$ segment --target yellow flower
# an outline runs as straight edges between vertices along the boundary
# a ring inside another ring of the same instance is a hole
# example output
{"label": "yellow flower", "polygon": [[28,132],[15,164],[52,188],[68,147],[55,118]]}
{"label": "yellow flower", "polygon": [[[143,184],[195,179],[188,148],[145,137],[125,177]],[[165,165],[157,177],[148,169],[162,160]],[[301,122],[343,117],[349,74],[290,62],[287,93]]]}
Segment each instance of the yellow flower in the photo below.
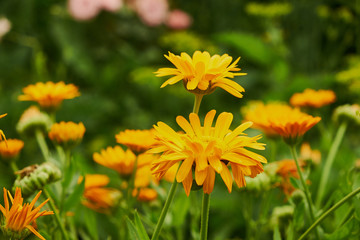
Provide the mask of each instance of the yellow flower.
{"label": "yellow flower", "polygon": [[[5,135],[1,129],[0,130],[0,141],[2,141],[4,139],[6,143],[6,139]],[[6,116],[8,114],[2,114],[1,116],[0,114],[0,118],[2,118]]]}
{"label": "yellow flower", "polygon": [[318,90],[318,91],[311,89],[305,89],[304,92],[300,93],[296,93],[290,98],[290,102],[292,106],[299,107],[306,107],[319,108],[325,105],[331,104],[331,103],[335,102],[336,98],[336,97],[335,93],[331,90]]}
{"label": "yellow flower", "polygon": [[119,174],[124,175],[128,175],[132,174],[135,162],[136,157],[134,153],[129,149],[128,148],[125,152],[120,146],[117,146],[113,147],[108,147],[104,150],[103,148],[100,152],[101,153],[94,153],[93,156],[94,161],[106,167],[116,170]]}
{"label": "yellow flower", "polygon": [[151,130],[128,130],[122,131],[118,134],[115,136],[117,143],[122,144],[126,146],[135,152],[143,152],[149,149],[151,145],[155,144],[154,133],[154,129],[149,129]]}
{"label": "yellow flower", "polygon": [[51,82],[50,81],[45,83],[41,82],[35,83],[37,84],[32,84],[24,88],[23,89],[24,95],[20,95],[17,100],[24,101],[34,101],[38,103],[42,107],[46,109],[52,109],[57,107],[61,104],[64,99],[72,99],[81,95],[78,91],[78,87],[72,84],[66,84],[62,81],[57,83]]}
{"label": "yellow flower", "polygon": [[[175,131],[163,122],[159,122],[154,127],[157,132],[158,143],[148,152],[153,153],[162,153],[161,157],[153,162],[153,172],[159,180],[174,164],[182,162],[176,176],[176,180],[183,183],[186,194],[189,195],[193,180],[193,169],[195,173],[195,180],[198,186],[203,186],[204,193],[211,193],[214,187],[215,173],[219,173],[228,189],[231,193],[233,179],[240,188],[246,185],[244,176],[254,177],[263,171],[263,167],[261,163],[267,163],[266,158],[245,148],[249,148],[263,150],[265,144],[256,142],[262,136],[249,137],[242,132],[252,125],[250,121],[240,125],[234,131],[228,130],[234,117],[231,113],[224,112],[220,114],[216,121],[215,127],[212,126],[216,111],[212,110],[205,116],[204,126],[201,126],[200,120],[197,114],[191,113],[189,117],[190,123],[183,116],[178,116],[176,120],[178,124],[185,132],[185,134],[175,132]],[[228,166],[232,168],[233,178],[229,170]]]}
{"label": "yellow flower", "polygon": [[4,141],[0,142],[0,155],[4,158],[13,158],[17,156],[22,149],[24,145],[24,143],[22,140],[16,139],[8,139],[6,144]]}
{"label": "yellow flower", "polygon": [[310,145],[308,142],[304,142],[301,146],[300,151],[300,156],[299,158],[304,160],[305,161],[310,161],[316,165],[319,165],[321,161],[321,153],[319,150],[315,150],[311,149]]}
{"label": "yellow flower", "polygon": [[[110,180],[108,176],[99,174],[87,174],[85,177],[85,187],[83,195],[85,199],[82,202],[83,205],[96,211],[103,213],[108,213],[112,207],[114,207],[118,202],[121,196],[121,194],[118,190],[110,188],[104,188],[109,182]],[[81,182],[83,178],[81,176],[78,181]]]}
{"label": "yellow flower", "polygon": [[143,188],[149,186],[151,182],[155,183],[159,182],[153,176],[151,172],[151,166],[152,162],[158,159],[157,155],[143,153],[145,154],[143,154],[138,155],[137,166],[137,168],[135,176],[135,188]]}
{"label": "yellow flower", "polygon": [[149,188],[141,188],[140,190],[134,189],[134,191],[132,193],[133,197],[137,197],[138,200],[143,202],[147,202],[152,201],[156,199],[158,194],[157,194],[156,190]]}
{"label": "yellow flower", "polygon": [[[50,200],[48,199],[42,203],[34,209],[33,208],[41,193],[41,191],[37,194],[31,203],[27,203],[23,205],[23,199],[21,195],[21,188],[16,188],[14,199],[11,194],[11,193],[4,188],[4,206],[0,205],[0,209],[4,217],[4,221],[1,227],[7,237],[10,237],[10,240],[14,235],[19,237],[15,239],[23,239],[30,233],[26,230],[29,230],[33,233],[39,238],[45,240],[35,229],[36,223],[35,221],[38,217],[43,216],[54,214],[52,211],[45,211],[40,212],[40,209]],[[12,205],[10,208],[9,203],[8,196],[9,196]]]}
{"label": "yellow flower", "polygon": [[81,122],[77,124],[73,122],[67,122],[61,121],[63,122],[53,124],[48,134],[48,135],[50,139],[58,144],[67,146],[71,146],[75,145],[81,141],[85,132],[85,128],[82,122]]}
{"label": "yellow flower", "polygon": [[156,73],[158,77],[175,75],[162,84],[161,88],[167,85],[171,85],[183,80],[184,85],[187,90],[193,93],[203,95],[212,93],[217,87],[223,88],[224,90],[241,99],[244,89],[239,84],[229,79],[238,76],[246,75],[246,73],[233,73],[236,71],[242,70],[236,66],[240,58],[237,59],[232,63],[233,58],[227,54],[210,56],[209,52],[203,51],[205,52],[196,51],[191,58],[187,53],[183,53],[179,56],[169,52],[169,55],[164,55],[176,68],[160,68]]}
{"label": "yellow flower", "polygon": [[280,117],[284,114],[284,111],[290,111],[291,107],[283,103],[277,102],[270,103],[265,105],[263,102],[255,101],[240,109],[244,116],[244,120],[253,122],[253,128],[256,128],[264,132],[268,136],[273,136],[278,134],[271,126],[271,119],[276,119]]}

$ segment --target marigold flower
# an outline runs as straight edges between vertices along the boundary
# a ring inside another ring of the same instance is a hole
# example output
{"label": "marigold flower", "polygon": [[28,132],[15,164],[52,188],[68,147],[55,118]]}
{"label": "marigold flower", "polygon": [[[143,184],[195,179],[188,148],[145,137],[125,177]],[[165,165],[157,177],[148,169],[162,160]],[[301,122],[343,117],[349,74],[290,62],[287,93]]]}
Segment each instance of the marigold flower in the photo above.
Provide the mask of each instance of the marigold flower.
{"label": "marigold flower", "polygon": [[134,181],[135,188],[143,188],[149,186],[151,182],[156,183],[158,183],[157,179],[155,179],[151,172],[151,163],[159,158],[158,157],[157,155],[149,154],[144,153],[137,156],[137,168],[135,176],[135,183]]}
{"label": "marigold flower", "polygon": [[[240,188],[246,185],[244,176],[254,177],[263,171],[263,167],[261,163],[267,163],[266,159],[262,156],[246,149],[249,148],[263,150],[265,144],[257,142],[262,136],[248,137],[242,132],[252,125],[250,121],[240,125],[233,131],[229,130],[233,117],[231,113],[224,112],[220,114],[216,121],[215,127],[212,126],[216,111],[212,110],[205,116],[204,126],[201,126],[199,116],[194,113],[189,114],[190,123],[183,116],[178,116],[176,120],[178,124],[185,132],[185,134],[176,132],[163,122],[159,122],[154,127],[157,132],[158,143],[148,152],[153,153],[162,153],[161,157],[153,162],[152,171],[159,180],[174,164],[181,162],[181,165],[176,175],[176,180],[183,183],[186,194],[189,195],[193,180],[193,168],[195,172],[195,180],[198,186],[203,186],[204,193],[210,194],[213,190],[215,178],[215,172],[219,173],[228,189],[231,193],[233,179]],[[228,168],[229,164],[232,169],[233,177]]]}
{"label": "marigold flower", "polygon": [[321,153],[319,150],[315,150],[311,149],[310,144],[307,142],[305,142],[301,145],[300,150],[300,159],[302,159],[305,161],[309,161],[309,160],[316,165],[320,164],[321,160]]}
{"label": "marigold flower", "polygon": [[68,122],[60,121],[62,122],[53,124],[48,134],[49,138],[53,141],[60,145],[62,145],[65,147],[69,147],[74,146],[79,143],[82,139],[85,132],[85,127],[82,122],[81,122],[77,124],[73,122]]}
{"label": "marigold flower", "polygon": [[[4,139],[6,143],[6,139],[5,135],[1,129],[0,130],[0,141],[2,141]],[[0,118],[2,118],[6,116],[8,114],[2,114],[1,116],[0,114]]]}
{"label": "marigold flower", "polygon": [[284,111],[291,111],[291,107],[283,103],[276,102],[265,104],[258,101],[254,101],[249,104],[241,109],[244,116],[244,121],[249,121],[253,122],[253,128],[256,128],[264,132],[268,136],[273,136],[278,134],[271,126],[272,124],[270,120],[279,118],[284,115]]}
{"label": "marigold flower", "polygon": [[237,59],[232,63],[233,58],[227,54],[210,56],[209,52],[203,51],[205,52],[196,51],[191,58],[187,53],[183,53],[179,56],[169,52],[169,56],[164,55],[170,62],[174,64],[175,68],[160,68],[156,73],[158,77],[174,75],[175,76],[164,82],[161,86],[161,88],[167,85],[171,85],[183,80],[184,85],[187,90],[193,93],[203,95],[212,93],[217,87],[223,88],[224,90],[237,97],[242,98],[241,92],[244,92],[244,88],[237,83],[229,79],[238,76],[246,75],[246,73],[233,73],[242,69],[236,67],[240,58]]}
{"label": "marigold flower", "polygon": [[[4,206],[0,205],[0,209],[4,217],[4,220],[1,225],[1,229],[6,236],[10,238],[23,239],[32,232],[39,238],[45,240],[45,238],[43,237],[35,230],[36,222],[35,222],[38,217],[54,214],[52,211],[45,210],[40,213],[40,209],[50,200],[48,199],[42,203],[34,209],[33,208],[41,193],[41,191],[37,194],[30,204],[29,203],[23,204],[23,200],[20,188],[16,188],[14,199],[10,192],[3,188],[4,192]],[[12,205],[10,208],[8,197],[10,198]]]}
{"label": "marigold flower", "polygon": [[132,192],[133,197],[137,197],[138,200],[143,202],[147,202],[152,201],[156,199],[158,194],[157,194],[156,190],[149,188],[141,188],[140,190],[134,189],[133,194]]}
{"label": "marigold flower", "polygon": [[[115,206],[119,200],[121,196],[120,191],[112,188],[104,188],[109,182],[110,180],[108,176],[99,174],[86,174],[85,177],[85,187],[83,195],[85,199],[82,202],[83,205],[96,211],[103,213],[108,213],[109,209]],[[83,178],[81,176],[78,181],[81,182]]]}
{"label": "marigold flower", "polygon": [[319,108],[325,105],[331,104],[331,103],[335,102],[336,98],[336,97],[335,93],[331,90],[318,90],[318,91],[311,89],[305,89],[304,92],[300,93],[296,93],[290,98],[290,102],[292,106],[299,107],[306,107]]}
{"label": "marigold flower", "polygon": [[[299,174],[297,170],[296,164],[294,160],[286,159],[285,160],[277,161],[276,163],[278,167],[277,166],[276,174],[282,177],[282,182],[281,180],[280,186],[283,190],[285,194],[285,195],[289,196],[295,189],[291,183],[290,180],[291,177],[298,179],[300,178]],[[305,166],[304,162],[300,161],[300,166]]]}
{"label": "marigold flower", "polygon": [[135,152],[143,152],[149,149],[155,142],[154,128],[149,130],[128,130],[122,131],[115,136],[117,143],[122,144],[126,146]]}
{"label": "marigold flower", "polygon": [[99,153],[94,153],[93,156],[94,161],[106,167],[113,169],[122,175],[128,175],[132,174],[135,163],[136,155],[129,149],[128,148],[125,152],[120,146],[116,146],[114,147],[107,147],[106,149],[102,149]]}
{"label": "marigold flower", "polygon": [[64,99],[72,99],[81,95],[78,91],[78,87],[72,84],[66,84],[62,81],[57,83],[51,82],[50,81],[45,83],[41,82],[34,84],[29,85],[23,89],[24,95],[20,95],[17,100],[24,101],[34,101],[38,103],[42,108],[47,109],[53,109],[57,107],[61,104]]}
{"label": "marigold flower", "polygon": [[24,143],[22,140],[16,139],[7,139],[7,142],[4,141],[0,142],[0,155],[4,158],[13,158],[17,156],[19,154],[22,149],[24,145]]}

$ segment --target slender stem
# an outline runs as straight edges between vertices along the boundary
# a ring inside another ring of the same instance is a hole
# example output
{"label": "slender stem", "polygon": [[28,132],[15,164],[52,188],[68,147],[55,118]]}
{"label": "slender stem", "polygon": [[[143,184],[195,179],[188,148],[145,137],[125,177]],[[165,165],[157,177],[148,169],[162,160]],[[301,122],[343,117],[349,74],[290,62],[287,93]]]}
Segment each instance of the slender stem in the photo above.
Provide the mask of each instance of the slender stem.
{"label": "slender stem", "polygon": [[41,129],[36,129],[35,133],[36,139],[37,141],[43,156],[45,160],[45,161],[49,161],[49,150],[46,142],[44,136],[43,131],[42,133]]}
{"label": "slender stem", "polygon": [[62,235],[65,240],[67,240],[69,239],[65,228],[61,220],[56,207],[53,201],[53,200],[50,195],[44,187],[43,191],[47,199],[48,197],[49,201],[49,202],[51,210],[54,212],[54,215],[53,215],[61,231]]}
{"label": "slender stem", "polygon": [[138,156],[136,156],[133,171],[128,185],[127,194],[127,199],[128,209],[130,210],[132,206],[133,201],[132,196],[133,191],[135,188],[135,183],[137,168],[138,160]]}
{"label": "slender stem", "polygon": [[204,193],[203,194],[202,206],[201,219],[201,223],[200,236],[200,240],[207,240],[208,226],[209,215],[210,203],[210,194]]}
{"label": "slender stem", "polygon": [[[296,151],[296,147],[295,145],[291,145],[291,151],[296,164],[297,170],[300,177],[300,179],[306,199],[308,206],[309,211],[311,220],[313,222],[315,221],[315,217],[314,213],[312,200],[308,189],[304,178],[300,167]],[[316,237],[319,239],[319,236]],[[319,233],[317,232],[316,232],[317,234]]]}
{"label": "slender stem", "polygon": [[18,171],[19,170],[15,162],[16,161],[11,161],[10,164],[10,166],[14,173]]}
{"label": "slender stem", "polygon": [[151,240],[155,240],[159,237],[162,226],[166,215],[173,199],[177,188],[178,183],[177,182],[175,178],[173,182],[169,193],[164,206],[162,210],[152,237]]}
{"label": "slender stem", "polygon": [[338,202],[332,207],[324,213],[308,228],[304,234],[303,233],[299,239],[299,240],[304,239],[312,230],[313,229],[324,219],[331,213],[334,211],[347,201],[356,195],[360,192],[360,187],[359,187],[347,195],[342,199]]}
{"label": "slender stem", "polygon": [[195,94],[195,103],[194,101],[193,111],[191,112],[198,114],[200,106],[203,96],[204,95],[199,94]]}
{"label": "slender stem", "polygon": [[322,199],[326,190],[326,185],[328,181],[331,170],[334,160],[339,148],[341,142],[344,136],[347,126],[347,121],[346,123],[345,121],[341,123],[340,127],[339,127],[334,140],[331,146],[330,151],[325,162],[325,164],[322,173],[319,186],[318,188],[318,192],[316,200],[316,207],[319,208],[321,204]]}

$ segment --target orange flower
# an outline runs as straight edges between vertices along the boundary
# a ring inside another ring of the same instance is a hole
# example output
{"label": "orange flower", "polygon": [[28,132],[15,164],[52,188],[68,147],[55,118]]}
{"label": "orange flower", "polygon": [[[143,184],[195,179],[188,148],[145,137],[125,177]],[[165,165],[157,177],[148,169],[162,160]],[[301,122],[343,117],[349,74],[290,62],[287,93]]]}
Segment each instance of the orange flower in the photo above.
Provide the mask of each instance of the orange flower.
{"label": "orange flower", "polygon": [[20,140],[16,139],[8,139],[6,144],[4,141],[0,142],[0,155],[4,158],[13,158],[17,156],[23,147],[24,146],[24,142]]}
{"label": "orange flower", "polygon": [[17,100],[24,101],[34,101],[38,103],[42,107],[46,109],[52,109],[57,107],[61,104],[64,99],[72,99],[81,95],[78,91],[78,87],[72,84],[66,84],[62,81],[57,83],[49,82],[44,83],[40,82],[36,83],[37,84],[26,86],[28,87],[23,88],[24,95],[20,95]]}
{"label": "orange flower", "polygon": [[305,161],[309,160],[316,165],[320,164],[321,160],[321,152],[318,150],[312,150],[308,142],[304,142],[301,146],[300,151],[300,158],[304,160]]}
{"label": "orange flower", "polygon": [[[289,196],[295,189],[291,183],[290,180],[291,177],[298,179],[300,178],[299,174],[297,170],[296,164],[294,160],[285,159],[285,160],[278,161],[276,162],[277,166],[276,174],[282,177],[282,182],[281,180],[280,186],[283,190],[285,194],[285,195]],[[302,162],[300,162],[300,166],[302,166],[305,164]]]}
{"label": "orange flower", "polygon": [[94,153],[93,156],[94,161],[106,167],[116,170],[119,174],[126,175],[130,175],[133,171],[134,166],[136,157],[134,153],[130,150],[128,148],[125,152],[120,146],[116,146],[114,147],[107,147],[104,151],[104,149],[99,153]]}
{"label": "orange flower", "polygon": [[331,103],[335,102],[336,98],[336,97],[335,93],[331,90],[318,90],[318,91],[311,89],[305,89],[304,92],[300,93],[296,93],[290,98],[290,102],[292,106],[299,107],[306,107],[319,108],[325,105],[331,104]]}
{"label": "orange flower", "polygon": [[171,53],[167,56],[165,56],[176,68],[160,68],[156,73],[158,77],[174,75],[174,76],[163,83],[161,88],[167,85],[171,85],[183,80],[184,85],[187,90],[193,93],[203,95],[212,93],[217,87],[223,88],[224,90],[237,97],[242,98],[241,92],[245,90],[237,83],[229,79],[238,76],[246,75],[246,73],[233,73],[242,69],[236,67],[240,58],[236,59],[233,63],[231,63],[233,59],[227,54],[210,56],[209,52],[203,51],[205,52],[196,51],[191,58],[188,54],[183,52],[180,56]]}
{"label": "orange flower", "polygon": [[[215,178],[215,172],[219,173],[228,189],[231,193],[233,178],[240,188],[246,185],[244,176],[254,177],[264,171],[261,162],[266,163],[266,159],[262,156],[246,149],[249,148],[263,150],[265,144],[256,142],[262,136],[248,137],[242,132],[253,124],[249,122],[240,125],[233,131],[229,130],[233,117],[231,113],[222,112],[216,121],[215,127],[212,126],[216,111],[212,110],[205,116],[204,126],[201,126],[199,116],[192,112],[189,117],[190,123],[183,116],[178,116],[176,120],[178,124],[185,132],[185,134],[176,132],[163,122],[159,122],[154,127],[157,132],[158,143],[148,152],[153,153],[162,153],[161,157],[153,162],[153,172],[159,180],[173,165],[181,162],[181,165],[176,175],[176,180],[183,183],[186,194],[189,195],[193,180],[193,168],[195,173],[195,180],[198,186],[203,186],[204,193],[210,194],[213,190]],[[228,166],[232,168],[233,177],[229,171]]]}
{"label": "orange flower", "polygon": [[[0,130],[0,141],[2,141],[4,139],[6,143],[6,139],[5,135],[1,129]],[[2,118],[6,116],[8,114],[2,114],[1,116],[0,114],[0,118]]]}
{"label": "orange flower", "polygon": [[133,194],[132,192],[133,197],[137,197],[138,200],[143,202],[147,202],[155,200],[157,198],[157,194],[156,190],[149,188],[141,188],[139,192],[137,189],[134,189]]}
{"label": "orange flower", "polygon": [[61,121],[63,122],[53,124],[48,134],[49,138],[57,143],[61,145],[67,145],[72,146],[80,142],[82,139],[85,132],[85,128],[83,124],[81,122],[77,124],[73,122],[67,122]]}
{"label": "orange flower", "polygon": [[[4,192],[4,206],[0,205],[0,209],[4,217],[4,221],[1,227],[5,234],[10,239],[15,236],[19,237],[15,239],[22,239],[26,237],[30,233],[26,230],[29,230],[33,233],[39,238],[45,240],[35,229],[34,226],[36,226],[36,222],[35,222],[38,217],[43,216],[54,214],[52,211],[45,211],[40,212],[40,209],[50,200],[48,199],[42,203],[34,209],[33,208],[41,193],[41,191],[38,193],[30,204],[28,203],[23,205],[23,199],[21,195],[21,188],[16,188],[14,199],[10,192],[3,188]],[[12,205],[10,208],[9,204],[8,197],[10,198]]]}
{"label": "orange flower", "polygon": [[157,155],[149,154],[141,154],[136,158],[138,158],[137,163],[137,168],[135,178],[135,188],[143,188],[149,186],[151,182],[155,183],[159,182],[154,177],[151,172],[151,163],[159,158],[158,157]]}
{"label": "orange flower", "polygon": [[122,131],[118,134],[115,136],[117,143],[122,144],[126,146],[135,152],[143,152],[149,149],[151,145],[155,144],[154,133],[154,129],[149,129],[151,130],[128,130]]}

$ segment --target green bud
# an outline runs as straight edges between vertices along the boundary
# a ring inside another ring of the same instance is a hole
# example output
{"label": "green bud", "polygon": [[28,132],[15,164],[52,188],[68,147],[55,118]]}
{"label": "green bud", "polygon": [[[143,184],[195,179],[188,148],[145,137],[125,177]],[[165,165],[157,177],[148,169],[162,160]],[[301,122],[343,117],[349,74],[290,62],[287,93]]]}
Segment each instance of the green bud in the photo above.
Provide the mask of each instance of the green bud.
{"label": "green bud", "polygon": [[275,207],[273,210],[272,215],[270,220],[270,224],[273,226],[279,225],[280,226],[287,223],[287,222],[291,220],[294,213],[294,207],[291,205],[285,205],[283,206]]}
{"label": "green bud", "polygon": [[31,136],[33,136],[35,132],[35,130],[40,129],[45,132],[49,130],[52,125],[52,121],[50,117],[45,113],[41,112],[37,107],[33,106],[32,106],[24,112],[19,121],[16,127],[16,131],[17,130],[19,134],[23,134]]}
{"label": "green bud", "polygon": [[31,233],[31,231],[26,228],[20,231],[16,231],[5,227],[5,225],[4,225],[0,227],[6,239],[24,239],[30,235]]}
{"label": "green bud", "polygon": [[334,112],[333,119],[338,122],[346,121],[358,125],[360,125],[360,118],[358,114],[356,113],[360,111],[360,106],[357,104],[349,105],[351,104],[345,104],[347,105],[343,105],[336,108]]}

